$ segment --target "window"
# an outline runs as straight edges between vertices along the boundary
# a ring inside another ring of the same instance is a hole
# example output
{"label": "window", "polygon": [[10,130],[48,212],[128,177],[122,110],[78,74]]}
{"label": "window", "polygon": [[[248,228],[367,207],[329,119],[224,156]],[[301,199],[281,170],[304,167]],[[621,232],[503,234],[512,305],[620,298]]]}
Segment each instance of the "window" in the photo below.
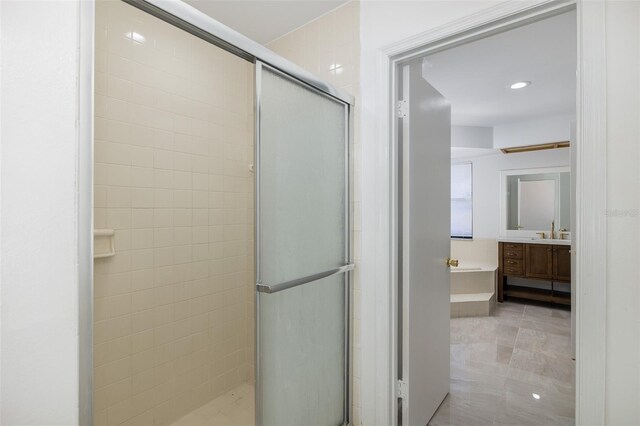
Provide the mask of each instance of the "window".
{"label": "window", "polygon": [[471,239],[473,235],[472,229],[473,217],[472,182],[472,163],[468,163],[452,164],[451,169],[451,238],[458,238]]}

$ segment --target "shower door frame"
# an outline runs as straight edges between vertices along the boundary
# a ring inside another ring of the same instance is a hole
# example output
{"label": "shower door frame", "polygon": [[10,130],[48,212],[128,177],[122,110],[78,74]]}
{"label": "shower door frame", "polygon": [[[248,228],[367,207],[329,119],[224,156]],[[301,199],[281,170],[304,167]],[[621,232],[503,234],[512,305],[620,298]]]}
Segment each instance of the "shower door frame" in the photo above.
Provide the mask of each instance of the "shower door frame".
{"label": "shower door frame", "polygon": [[[322,80],[260,44],[235,31],[180,0],[171,1],[161,0],[120,0],[254,64],[254,73],[262,66],[267,66],[298,83],[345,105],[346,131],[345,151],[346,177],[346,241],[345,266],[335,273],[345,273],[345,375],[344,425],[350,424],[351,408],[350,368],[351,318],[350,296],[351,290],[351,271],[353,267],[352,220],[352,177],[353,111],[355,97]],[[95,0],[81,2],[81,53],[81,97],[78,102],[82,109],[80,129],[88,144],[82,149],[78,160],[80,179],[78,200],[79,208],[78,229],[79,253],[87,255],[78,259],[80,264],[79,279],[81,286],[79,294],[79,367],[78,371],[79,397],[78,416],[79,424],[93,425],[93,231],[93,87],[95,40]],[[255,123],[259,124],[259,108],[258,87],[256,87],[255,108]],[[258,328],[256,326],[256,359],[254,376],[257,381]],[[259,129],[256,125],[254,139],[254,150],[258,149]],[[258,224],[254,222],[255,242],[256,248]],[[257,200],[258,184],[253,193]],[[255,304],[255,319],[259,320]],[[257,216],[258,203],[254,207]],[[256,284],[256,293],[261,290]]]}
{"label": "shower door frame", "polygon": [[[351,272],[354,268],[352,244],[352,183],[351,148],[353,140],[353,104],[338,99],[319,89],[258,59],[255,62],[254,72],[255,92],[254,131],[255,135],[254,140],[255,187],[254,194],[254,254],[256,283],[255,304],[255,352],[254,375],[257,382],[261,366],[258,350],[260,341],[259,302],[258,293],[270,294],[313,282],[337,274],[344,274],[344,284],[345,288],[344,309],[345,320],[344,341],[345,348],[344,359],[344,389],[343,426],[350,425],[351,418],[350,365],[351,352],[350,348],[351,330]],[[273,285],[267,285],[259,280],[260,264],[259,250],[260,244],[260,222],[259,218],[260,200],[260,144],[262,73],[263,68],[279,75],[314,92],[320,96],[327,96],[344,105],[345,109],[345,252],[344,265],[338,268],[309,276]],[[261,387],[256,386],[255,391],[256,399],[255,414],[256,426],[262,423],[261,394]]]}

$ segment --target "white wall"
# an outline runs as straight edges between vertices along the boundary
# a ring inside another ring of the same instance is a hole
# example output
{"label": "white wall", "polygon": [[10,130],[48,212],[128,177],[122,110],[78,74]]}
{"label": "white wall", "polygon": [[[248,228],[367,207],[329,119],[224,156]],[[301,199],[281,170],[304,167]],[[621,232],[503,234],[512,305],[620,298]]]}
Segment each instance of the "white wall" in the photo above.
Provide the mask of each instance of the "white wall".
{"label": "white wall", "polygon": [[473,165],[473,232],[474,238],[497,238],[500,234],[500,171],[504,170],[534,168],[564,166],[570,166],[570,155],[569,148],[532,152],[509,154],[497,153],[493,155],[470,158],[459,158],[455,160],[456,163],[470,161]]}
{"label": "white wall", "polygon": [[494,144],[494,131],[493,127],[465,126],[459,126],[453,125],[451,128],[451,146],[461,148],[469,148],[492,149]]}
{"label": "white wall", "polygon": [[632,1],[609,2],[606,9],[607,87],[607,170],[608,236],[607,247],[607,277],[606,412],[606,423],[610,425],[640,425],[640,298],[638,262],[640,258],[639,238],[640,176],[638,165],[640,161],[640,40],[640,3]]}
{"label": "white wall", "polygon": [[507,124],[494,127],[494,139],[493,143],[495,148],[502,148],[533,145],[546,143],[568,141],[570,140],[570,133],[571,123],[575,121],[575,116],[558,116]]}
{"label": "white wall", "polygon": [[575,122],[575,115],[569,116],[557,116],[516,122],[490,127],[468,126],[452,126],[451,146],[459,148],[505,148],[557,142],[569,141],[571,125]]}
{"label": "white wall", "polygon": [[0,84],[2,157],[0,166],[1,176],[1,293],[2,304],[0,361],[2,394],[0,423],[8,425],[29,424],[76,424],[78,417],[78,316],[76,179],[78,140],[76,127],[78,60],[78,1],[55,1],[43,2],[1,1],[2,74]]}

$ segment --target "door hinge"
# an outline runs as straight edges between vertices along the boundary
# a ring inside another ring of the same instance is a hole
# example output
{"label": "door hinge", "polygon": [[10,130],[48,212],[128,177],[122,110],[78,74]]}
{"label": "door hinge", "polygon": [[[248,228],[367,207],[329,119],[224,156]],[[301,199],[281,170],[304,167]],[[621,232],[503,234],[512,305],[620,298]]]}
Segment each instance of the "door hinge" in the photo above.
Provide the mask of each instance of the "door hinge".
{"label": "door hinge", "polygon": [[397,103],[397,110],[398,118],[404,118],[408,116],[409,110],[409,106],[407,101],[405,100],[399,100]]}
{"label": "door hinge", "polygon": [[396,389],[396,394],[397,398],[406,399],[407,399],[408,395],[408,386],[406,382],[402,380],[398,380],[397,382]]}

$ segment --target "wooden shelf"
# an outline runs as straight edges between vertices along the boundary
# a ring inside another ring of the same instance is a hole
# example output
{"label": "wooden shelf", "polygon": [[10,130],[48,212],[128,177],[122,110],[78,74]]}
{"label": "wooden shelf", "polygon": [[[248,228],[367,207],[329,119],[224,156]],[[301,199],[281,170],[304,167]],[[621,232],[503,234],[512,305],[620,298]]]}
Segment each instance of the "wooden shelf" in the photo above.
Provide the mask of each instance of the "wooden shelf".
{"label": "wooden shelf", "polygon": [[555,292],[552,294],[550,290],[516,286],[512,285],[507,285],[503,293],[508,297],[518,298],[548,302],[567,305],[571,305],[571,296],[569,293],[559,292]]}

